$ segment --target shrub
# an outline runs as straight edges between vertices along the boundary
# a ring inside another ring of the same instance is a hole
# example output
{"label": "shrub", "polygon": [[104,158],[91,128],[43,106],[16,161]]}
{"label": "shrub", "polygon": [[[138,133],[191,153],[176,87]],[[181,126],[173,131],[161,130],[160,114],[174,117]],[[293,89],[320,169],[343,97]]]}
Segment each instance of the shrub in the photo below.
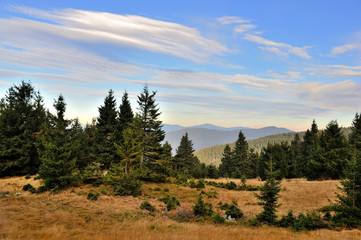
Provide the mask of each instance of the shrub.
{"label": "shrub", "polygon": [[157,187],[152,190],[156,191],[161,191],[161,188],[159,187]]}
{"label": "shrub", "polygon": [[313,230],[322,228],[327,227],[325,223],[322,220],[320,215],[315,212],[310,212],[312,213],[308,213],[305,215],[302,213],[300,213],[298,217],[295,221],[293,226],[296,231],[309,230]]}
{"label": "shrub", "polygon": [[114,189],[115,195],[125,196],[129,196],[131,195],[135,197],[140,195],[141,193],[141,189],[142,183],[135,177],[131,175],[127,176],[128,175],[124,175],[121,179],[116,185],[116,188]]}
{"label": "shrub", "polygon": [[288,227],[292,227],[294,224],[296,220],[296,218],[293,214],[293,211],[291,210],[289,210],[287,215],[282,216],[281,220],[278,222],[278,226],[287,228]]}
{"label": "shrub", "polygon": [[228,206],[228,208],[225,213],[227,216],[227,217],[229,216],[235,219],[237,219],[242,218],[243,214],[243,213],[238,207],[238,206],[237,202],[233,201],[231,205]]}
{"label": "shrub", "polygon": [[224,224],[225,222],[225,218],[218,214],[215,214],[212,219],[213,223],[218,224]]}
{"label": "shrub", "polygon": [[98,193],[94,193],[91,191],[90,191],[87,196],[87,199],[93,201],[97,201],[100,194]]}
{"label": "shrub", "polygon": [[180,204],[179,200],[175,197],[173,196],[171,197],[168,193],[166,196],[160,199],[159,200],[165,203],[168,211],[170,211],[177,208]]}
{"label": "shrub", "polygon": [[168,188],[164,188],[163,191],[165,192],[169,192],[169,189]]}
{"label": "shrub", "polygon": [[211,204],[207,203],[204,202],[202,197],[203,196],[199,195],[197,200],[194,206],[192,207],[195,215],[202,216],[211,216],[213,212]]}
{"label": "shrub", "polygon": [[28,191],[32,193],[36,193],[37,192],[35,188],[30,184],[27,184],[23,186],[22,190],[24,191]]}
{"label": "shrub", "polygon": [[144,202],[140,205],[140,209],[144,209],[150,211],[150,212],[154,212],[156,210],[154,206],[152,205],[147,201],[142,201]]}
{"label": "shrub", "polygon": [[30,179],[31,177],[28,173],[25,177],[25,179]]}

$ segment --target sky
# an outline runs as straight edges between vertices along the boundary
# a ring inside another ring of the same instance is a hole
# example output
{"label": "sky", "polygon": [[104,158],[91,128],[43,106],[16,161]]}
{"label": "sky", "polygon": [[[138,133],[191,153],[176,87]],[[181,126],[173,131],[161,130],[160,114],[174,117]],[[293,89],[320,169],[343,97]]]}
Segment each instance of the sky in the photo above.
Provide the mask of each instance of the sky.
{"label": "sky", "polygon": [[258,128],[268,126],[284,127],[297,131],[307,130],[314,119],[322,129],[332,120],[337,120],[341,126],[350,126],[356,112],[361,112],[361,2],[357,0],[340,1],[324,0],[315,1],[307,0],[203,1],[139,1],[89,1],[77,0],[50,1],[0,0],[0,97],[4,97],[10,87],[23,81],[30,81],[44,98],[46,107],[53,111],[53,103],[59,94],[63,95],[67,104],[66,118],[78,117],[81,123],[90,123],[93,118],[98,116],[98,109],[110,89],[114,90],[118,105],[125,90],[129,93],[133,110],[137,111],[137,97],[146,83],[151,91],[157,91],[156,99],[162,112],[160,119],[165,123],[187,126],[209,123],[225,127],[240,126]]}

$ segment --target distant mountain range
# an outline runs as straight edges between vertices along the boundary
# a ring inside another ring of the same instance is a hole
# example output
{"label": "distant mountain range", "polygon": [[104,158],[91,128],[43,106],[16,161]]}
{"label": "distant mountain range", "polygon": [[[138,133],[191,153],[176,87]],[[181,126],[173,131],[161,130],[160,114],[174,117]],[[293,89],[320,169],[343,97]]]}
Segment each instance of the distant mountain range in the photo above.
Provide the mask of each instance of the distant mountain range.
{"label": "distant mountain range", "polygon": [[179,146],[180,140],[182,136],[188,133],[189,139],[193,141],[193,146],[196,151],[211,146],[235,142],[237,140],[240,129],[248,140],[254,139],[270,135],[293,132],[291,130],[284,128],[273,127],[273,126],[256,129],[245,127],[236,127],[226,128],[209,124],[205,124],[188,127],[183,127],[179,125],[174,125],[164,124],[162,129],[166,131],[165,141],[167,141],[172,145],[173,151]]}

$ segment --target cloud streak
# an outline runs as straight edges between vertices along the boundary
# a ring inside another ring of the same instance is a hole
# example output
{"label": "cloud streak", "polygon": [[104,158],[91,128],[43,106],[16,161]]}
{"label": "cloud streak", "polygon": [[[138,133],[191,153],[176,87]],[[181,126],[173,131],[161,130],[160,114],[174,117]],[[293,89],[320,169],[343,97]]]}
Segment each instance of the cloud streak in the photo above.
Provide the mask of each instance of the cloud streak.
{"label": "cloud streak", "polygon": [[204,62],[214,55],[221,55],[228,51],[226,47],[214,40],[203,37],[197,29],[191,28],[180,24],[133,15],[120,15],[103,12],[99,12],[71,9],[52,11],[46,11],[23,7],[12,7],[13,10],[35,17],[53,22],[55,23],[42,23],[35,21],[27,21],[23,19],[12,20],[8,20],[7,24],[17,25],[15,27],[32,32],[41,32],[74,40],[79,40],[89,42],[102,42],[145,50],[158,53],[170,55],[190,60],[196,62]]}

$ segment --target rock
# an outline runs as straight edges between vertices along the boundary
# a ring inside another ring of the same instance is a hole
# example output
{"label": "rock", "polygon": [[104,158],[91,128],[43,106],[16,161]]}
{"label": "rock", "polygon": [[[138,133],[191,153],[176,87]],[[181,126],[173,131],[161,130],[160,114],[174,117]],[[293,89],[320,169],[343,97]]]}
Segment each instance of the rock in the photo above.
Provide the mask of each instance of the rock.
{"label": "rock", "polygon": [[23,194],[19,192],[18,192],[13,195],[15,196],[19,196]]}

